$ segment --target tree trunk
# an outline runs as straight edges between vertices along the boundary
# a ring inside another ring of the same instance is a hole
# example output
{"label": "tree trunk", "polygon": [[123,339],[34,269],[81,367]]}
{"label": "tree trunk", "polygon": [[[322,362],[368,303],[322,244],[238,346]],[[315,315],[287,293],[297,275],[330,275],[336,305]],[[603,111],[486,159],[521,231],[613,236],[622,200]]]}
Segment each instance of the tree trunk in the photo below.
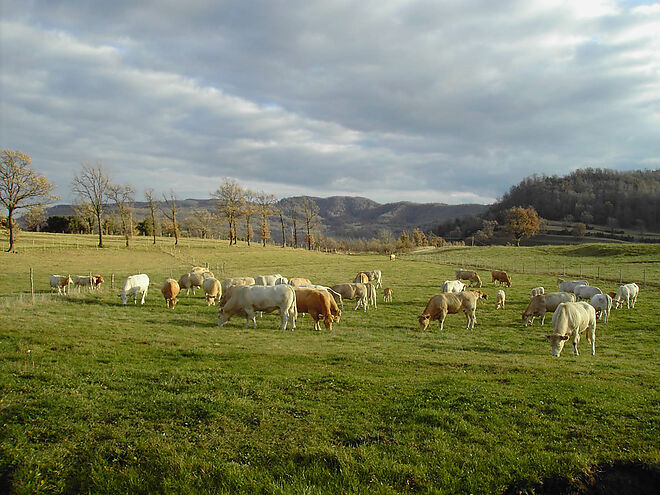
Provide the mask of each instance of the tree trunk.
{"label": "tree trunk", "polygon": [[9,247],[7,251],[8,252],[13,252],[14,248],[15,239],[14,235],[13,216],[13,209],[8,209],[8,217],[9,239]]}
{"label": "tree trunk", "polygon": [[152,208],[151,214],[152,222],[153,243],[155,246],[156,244],[156,233],[155,214]]}
{"label": "tree trunk", "polygon": [[283,216],[284,215],[280,214],[281,227],[282,233],[282,246],[283,248],[286,246],[285,237],[285,229]]}
{"label": "tree trunk", "polygon": [[98,246],[99,248],[103,248],[102,231],[101,218],[100,214],[96,213],[98,227],[99,235],[99,242]]}

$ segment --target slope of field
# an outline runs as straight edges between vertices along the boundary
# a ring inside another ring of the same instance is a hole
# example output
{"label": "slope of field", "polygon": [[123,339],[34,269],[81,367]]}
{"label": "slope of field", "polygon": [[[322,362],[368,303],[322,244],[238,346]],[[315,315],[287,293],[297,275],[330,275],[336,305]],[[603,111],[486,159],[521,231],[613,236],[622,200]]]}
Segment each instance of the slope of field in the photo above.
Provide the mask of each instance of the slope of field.
{"label": "slope of field", "polygon": [[[495,286],[484,285],[490,299],[478,307],[475,331],[466,332],[464,315],[450,315],[441,334],[434,323],[428,332],[418,332],[416,317],[444,279],[452,279],[455,265],[373,256],[344,256],[288,249],[236,246],[198,240],[174,249],[169,239],[154,246],[144,242],[127,251],[119,238],[108,238],[109,249],[95,250],[93,236],[38,236],[22,235],[18,254],[2,253],[0,283],[0,491],[19,493],[403,493],[502,493],[510,487],[561,475],[571,480],[592,474],[605,463],[633,463],[655,467],[660,461],[660,444],[657,433],[660,367],[658,360],[658,290],[643,287],[636,309],[613,311],[610,323],[598,325],[595,357],[583,339],[577,358],[566,348],[559,360],[551,357],[545,336],[550,326],[521,328],[520,317],[532,286],[556,287],[556,274],[516,272],[505,310],[494,310]],[[217,327],[217,308],[204,306],[202,294],[183,296],[174,310],[167,310],[158,289],[163,280],[206,262],[218,277],[274,273],[307,277],[323,285],[349,281],[362,269],[382,269],[384,284],[394,289],[394,303],[384,304],[379,290],[378,310],[354,311],[349,301],[334,331],[313,332],[309,318],[299,318],[295,332],[277,330],[278,315],[265,315],[256,329],[245,329],[242,317]],[[595,246],[584,248],[479,248],[481,262],[518,266],[517,259],[550,259],[554,265],[587,256],[614,272],[622,260],[649,262],[659,258],[641,246]],[[48,278],[52,273],[88,274],[101,272],[108,281],[100,292],[60,297],[49,295]],[[145,306],[120,306],[116,288],[126,275],[145,272],[153,281]],[[29,274],[32,267],[37,294],[31,303]],[[601,281],[603,291],[616,290],[617,281]],[[109,286],[114,273],[115,291]]]}

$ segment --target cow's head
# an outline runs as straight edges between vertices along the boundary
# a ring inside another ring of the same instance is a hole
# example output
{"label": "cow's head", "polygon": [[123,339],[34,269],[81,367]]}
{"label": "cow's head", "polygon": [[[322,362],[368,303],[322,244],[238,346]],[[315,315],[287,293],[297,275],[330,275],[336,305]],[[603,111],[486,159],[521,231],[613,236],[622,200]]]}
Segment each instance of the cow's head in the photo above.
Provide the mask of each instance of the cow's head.
{"label": "cow's head", "polygon": [[522,317],[522,325],[525,327],[529,325],[531,323],[533,315],[531,313],[527,313],[524,311],[523,310]]}
{"label": "cow's head", "polygon": [[418,320],[420,327],[421,330],[426,330],[428,327],[431,320],[431,315],[429,314],[423,314],[418,316]]}
{"label": "cow's head", "polygon": [[178,301],[179,300],[175,297],[172,298],[167,300],[167,306],[169,309],[173,309],[177,303]]}
{"label": "cow's head", "polygon": [[121,299],[122,306],[127,304],[127,300],[128,298],[127,294],[122,292],[123,293],[118,294],[118,295]]}
{"label": "cow's head", "polygon": [[545,337],[550,341],[551,345],[551,354],[556,357],[560,357],[563,348],[565,343],[569,338],[567,335],[550,334]]}

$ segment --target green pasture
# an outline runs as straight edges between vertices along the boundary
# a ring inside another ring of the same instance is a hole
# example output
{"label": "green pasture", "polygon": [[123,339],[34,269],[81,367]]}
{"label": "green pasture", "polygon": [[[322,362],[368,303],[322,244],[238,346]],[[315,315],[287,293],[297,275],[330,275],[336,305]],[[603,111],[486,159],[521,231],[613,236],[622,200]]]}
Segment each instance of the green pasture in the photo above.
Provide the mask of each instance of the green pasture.
{"label": "green pasture", "polygon": [[[398,256],[395,262],[378,255],[344,255],[186,239],[175,249],[171,239],[140,239],[128,250],[120,238],[108,238],[106,249],[96,249],[94,236],[25,234],[20,237],[16,254],[0,254],[0,492],[5,493],[426,493],[500,493],[515,483],[560,475],[574,479],[606,462],[660,463],[659,417],[658,251],[657,246],[619,245],[519,248],[460,248]],[[394,288],[394,303],[384,304],[379,290],[378,310],[354,311],[349,301],[334,331],[313,332],[310,318],[299,318],[295,332],[278,330],[279,315],[265,315],[256,329],[245,329],[242,317],[218,328],[216,307],[205,307],[202,293],[182,297],[174,310],[167,310],[158,287],[167,276],[177,278],[194,265],[207,265],[219,277],[280,273],[288,277],[303,276],[323,285],[351,281],[359,270],[382,269],[384,285]],[[595,357],[584,339],[577,357],[565,348],[560,359],[552,358],[546,336],[552,326],[523,328],[519,321],[532,286],[555,290],[557,275],[539,267],[543,264],[574,266],[576,262],[616,274],[616,280],[592,281],[605,291],[616,291],[621,266],[646,269],[624,273],[625,282],[647,280],[635,309],[613,311],[610,323],[598,323]],[[427,333],[418,331],[416,317],[457,266],[471,264],[470,255],[483,267],[508,268],[514,275],[505,310],[495,310],[495,291],[486,268],[478,269],[490,299],[479,306],[475,331],[466,332],[464,315],[449,315],[441,334],[434,322]],[[49,294],[49,275],[83,274],[100,273],[107,279],[101,291],[60,297]],[[145,306],[121,306],[116,290],[127,275],[147,272],[152,282]],[[29,291],[32,268],[35,296]],[[109,286],[114,273],[115,291]]]}

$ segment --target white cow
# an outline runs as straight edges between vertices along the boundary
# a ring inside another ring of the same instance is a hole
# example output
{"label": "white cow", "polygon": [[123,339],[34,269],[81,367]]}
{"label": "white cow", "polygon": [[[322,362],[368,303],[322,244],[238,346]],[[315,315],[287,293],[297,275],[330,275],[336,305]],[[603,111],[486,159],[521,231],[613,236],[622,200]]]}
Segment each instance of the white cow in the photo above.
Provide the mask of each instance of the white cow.
{"label": "white cow", "polygon": [[496,296],[496,309],[504,309],[505,307],[506,296],[505,291],[501,289],[497,291]]}
{"label": "white cow", "polygon": [[141,304],[144,304],[150,283],[149,278],[146,274],[138,274],[127,277],[123,283],[121,291],[118,295],[121,299],[122,305],[126,305],[129,296],[134,294],[134,304],[136,304],[138,294],[141,294]]}
{"label": "white cow", "polygon": [[546,336],[551,344],[551,355],[559,357],[566,341],[572,338],[572,351],[576,356],[579,355],[577,347],[580,340],[580,334],[586,332],[587,339],[591,344],[591,354],[595,356],[595,342],[596,316],[594,307],[583,301],[578,302],[567,302],[559,304],[553,315],[552,321],[554,330],[553,334]]}
{"label": "white cow", "polygon": [[576,300],[585,299],[590,301],[591,297],[597,294],[602,294],[602,290],[596,287],[588,285],[583,284],[575,287],[573,292],[576,296]]}
{"label": "white cow", "polygon": [[568,292],[573,293],[576,286],[581,285],[588,285],[588,282],[585,280],[570,280],[566,281],[558,277],[557,282],[559,285],[559,291],[564,292]]}
{"label": "white cow", "polygon": [[596,294],[591,297],[590,304],[595,308],[597,315],[600,315],[599,318],[604,320],[604,322],[608,322],[609,317],[611,312],[613,302],[612,297],[607,294]]}
{"label": "white cow", "polygon": [[281,329],[285,330],[287,326],[287,321],[290,321],[291,330],[295,329],[295,321],[297,317],[295,290],[287,284],[280,284],[273,286],[263,286],[255,285],[230,287],[225,304],[220,307],[218,314],[218,325],[223,326],[233,315],[246,314],[246,329],[251,321],[256,329],[255,313],[260,311],[269,312],[279,309],[281,317]]}
{"label": "white cow", "polygon": [[544,287],[540,286],[530,290],[530,299],[536,296],[545,294],[545,292]]}
{"label": "white cow", "polygon": [[615,308],[617,309],[623,305],[623,301],[625,300],[628,309],[635,307],[636,301],[640,290],[638,285],[634,283],[630,283],[619,286],[617,290],[615,301]]}
{"label": "white cow", "polygon": [[442,283],[441,288],[442,293],[455,293],[464,291],[467,285],[459,280],[447,280]]}
{"label": "white cow", "polygon": [[67,296],[67,289],[72,282],[70,275],[65,276],[57,275],[51,275],[50,279],[50,283],[51,293],[53,289],[57,289],[59,295],[63,294]]}
{"label": "white cow", "polygon": [[288,284],[288,280],[280,274],[275,274],[271,275],[266,275],[255,277],[255,285],[268,286],[278,285],[283,284]]}

